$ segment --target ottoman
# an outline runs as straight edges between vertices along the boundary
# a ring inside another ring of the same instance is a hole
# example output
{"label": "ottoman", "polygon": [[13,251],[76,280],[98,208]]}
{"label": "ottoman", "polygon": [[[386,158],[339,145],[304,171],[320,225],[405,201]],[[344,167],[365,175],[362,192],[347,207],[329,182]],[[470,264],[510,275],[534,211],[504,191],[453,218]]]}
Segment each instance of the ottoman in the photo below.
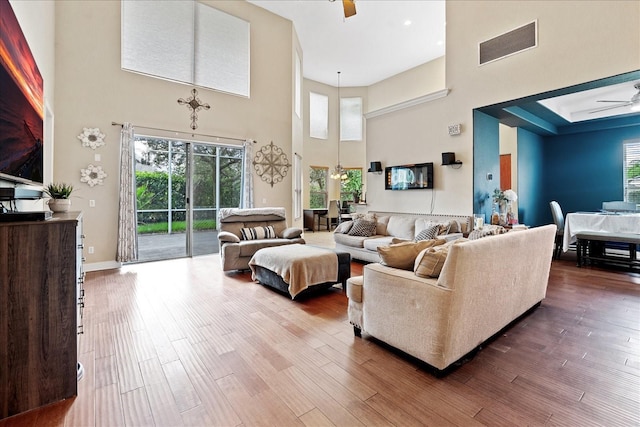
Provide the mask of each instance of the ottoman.
{"label": "ottoman", "polygon": [[327,289],[337,283],[341,283],[344,291],[346,287],[346,282],[350,275],[350,254],[346,252],[338,252],[331,249],[298,244],[259,249],[248,263],[252,273],[252,279],[288,295],[293,299],[311,294],[323,289]]}

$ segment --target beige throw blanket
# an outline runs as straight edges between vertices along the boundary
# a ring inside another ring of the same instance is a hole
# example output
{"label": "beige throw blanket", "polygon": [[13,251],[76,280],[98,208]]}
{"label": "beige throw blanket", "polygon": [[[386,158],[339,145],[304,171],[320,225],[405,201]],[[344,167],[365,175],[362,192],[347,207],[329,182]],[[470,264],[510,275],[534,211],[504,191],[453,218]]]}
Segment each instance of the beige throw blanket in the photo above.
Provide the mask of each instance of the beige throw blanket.
{"label": "beige throw blanket", "polygon": [[261,249],[255,253],[249,263],[252,273],[252,279],[256,280],[254,266],[259,266],[272,271],[280,276],[289,285],[288,289],[292,298],[310,286],[327,282],[337,282],[338,276],[338,257],[334,251],[300,244],[293,244]]}

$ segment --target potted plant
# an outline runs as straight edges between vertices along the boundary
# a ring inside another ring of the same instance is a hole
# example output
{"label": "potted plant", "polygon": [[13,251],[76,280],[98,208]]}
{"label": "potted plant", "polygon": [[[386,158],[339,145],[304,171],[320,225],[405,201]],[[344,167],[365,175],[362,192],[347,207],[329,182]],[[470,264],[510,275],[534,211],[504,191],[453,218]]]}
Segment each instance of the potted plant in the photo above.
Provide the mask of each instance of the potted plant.
{"label": "potted plant", "polygon": [[43,190],[46,195],[50,197],[48,204],[49,208],[54,212],[66,212],[70,209],[71,203],[70,196],[73,191],[73,187],[71,184],[63,183],[51,183],[45,186]]}
{"label": "potted plant", "polygon": [[353,190],[353,199],[354,203],[359,203],[362,192],[361,187],[358,187]]}

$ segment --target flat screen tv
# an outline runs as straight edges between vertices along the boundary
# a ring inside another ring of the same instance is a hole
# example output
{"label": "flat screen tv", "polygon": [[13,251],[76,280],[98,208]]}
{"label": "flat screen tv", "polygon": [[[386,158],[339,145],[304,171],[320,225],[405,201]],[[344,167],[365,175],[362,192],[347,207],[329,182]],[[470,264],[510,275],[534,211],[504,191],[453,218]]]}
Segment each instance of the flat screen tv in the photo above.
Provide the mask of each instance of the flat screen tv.
{"label": "flat screen tv", "polygon": [[0,0],[0,146],[0,179],[31,184],[43,184],[43,119],[44,115],[43,88],[43,80],[35,61],[10,4],[7,0]]}
{"label": "flat screen tv", "polygon": [[386,167],[385,170],[385,190],[401,190],[424,189],[433,189],[433,163],[420,163]]}

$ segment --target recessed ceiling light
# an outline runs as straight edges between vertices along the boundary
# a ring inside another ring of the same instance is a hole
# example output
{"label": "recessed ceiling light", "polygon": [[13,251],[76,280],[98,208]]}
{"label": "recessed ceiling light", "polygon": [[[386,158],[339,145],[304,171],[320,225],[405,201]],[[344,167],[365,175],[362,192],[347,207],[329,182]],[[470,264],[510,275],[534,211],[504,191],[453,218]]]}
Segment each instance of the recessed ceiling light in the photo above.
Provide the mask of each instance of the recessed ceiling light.
{"label": "recessed ceiling light", "polygon": [[412,21],[410,20],[405,20],[404,23],[405,26],[410,26],[412,23]]}
{"label": "recessed ceiling light", "polygon": [[438,46],[441,46],[445,43],[441,40],[439,40],[437,43]]}

